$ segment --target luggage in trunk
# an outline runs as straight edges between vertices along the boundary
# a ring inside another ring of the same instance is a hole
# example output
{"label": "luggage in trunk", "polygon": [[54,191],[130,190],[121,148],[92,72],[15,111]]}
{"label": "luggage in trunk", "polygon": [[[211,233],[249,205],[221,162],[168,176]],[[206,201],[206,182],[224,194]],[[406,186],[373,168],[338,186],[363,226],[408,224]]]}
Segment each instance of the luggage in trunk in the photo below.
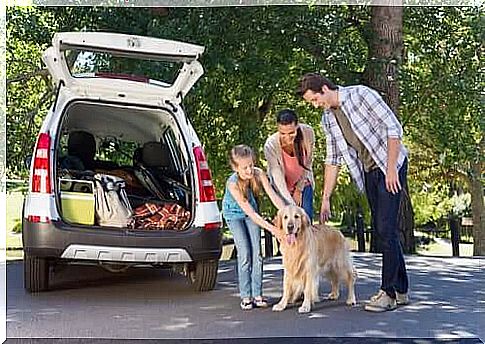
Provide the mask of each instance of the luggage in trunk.
{"label": "luggage in trunk", "polygon": [[[180,139],[180,132],[170,113],[163,110],[111,106],[90,102],[77,102],[67,109],[61,130],[62,135],[58,143],[57,178],[88,179],[94,182],[92,192],[95,196],[96,217],[93,223],[91,214],[89,219],[77,214],[70,214],[61,210],[62,217],[69,223],[103,227],[112,227],[129,229],[152,230],[170,229],[179,231],[185,229],[192,219],[192,210],[194,202],[192,170],[187,167],[191,164],[184,141]],[[134,216],[133,209],[151,204],[152,212],[142,216]],[[70,196],[64,195],[65,207],[69,207],[73,201],[66,201]],[[62,191],[58,190],[62,202]],[[69,209],[75,210],[75,206]]]}

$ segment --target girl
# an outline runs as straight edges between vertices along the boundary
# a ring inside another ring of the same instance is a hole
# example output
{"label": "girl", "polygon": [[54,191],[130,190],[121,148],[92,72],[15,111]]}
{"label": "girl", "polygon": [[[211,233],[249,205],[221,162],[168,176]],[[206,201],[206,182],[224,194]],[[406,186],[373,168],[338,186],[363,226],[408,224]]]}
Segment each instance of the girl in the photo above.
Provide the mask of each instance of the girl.
{"label": "girl", "polygon": [[275,189],[280,196],[289,204],[295,204],[303,208],[311,220],[313,219],[313,198],[314,180],[312,166],[315,139],[312,127],[298,122],[297,114],[292,110],[286,109],[279,112],[277,116],[277,122],[278,132],[270,136],[265,143],[264,150],[265,156],[268,163],[268,174]]}
{"label": "girl", "polygon": [[254,307],[268,307],[267,301],[262,296],[262,260],[260,243],[261,239],[261,227],[276,235],[276,228],[265,220],[259,215],[255,198],[262,187],[268,195],[275,206],[279,209],[285,206],[283,200],[279,198],[271,187],[265,173],[260,169],[254,166],[255,156],[251,148],[245,145],[237,145],[230,152],[230,164],[234,172],[228,179],[222,205],[224,217],[229,228],[233,235],[237,253],[238,275],[241,300],[240,306],[244,310],[248,310]]}

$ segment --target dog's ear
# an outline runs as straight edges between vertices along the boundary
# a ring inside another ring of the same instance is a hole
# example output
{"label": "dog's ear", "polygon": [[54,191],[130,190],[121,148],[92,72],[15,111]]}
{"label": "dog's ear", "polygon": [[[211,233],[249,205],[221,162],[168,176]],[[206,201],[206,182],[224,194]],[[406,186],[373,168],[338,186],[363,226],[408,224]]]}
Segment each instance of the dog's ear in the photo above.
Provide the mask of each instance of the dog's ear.
{"label": "dog's ear", "polygon": [[309,228],[310,224],[310,221],[309,217],[306,212],[302,209],[300,211],[300,216],[301,214],[302,221],[304,228]]}

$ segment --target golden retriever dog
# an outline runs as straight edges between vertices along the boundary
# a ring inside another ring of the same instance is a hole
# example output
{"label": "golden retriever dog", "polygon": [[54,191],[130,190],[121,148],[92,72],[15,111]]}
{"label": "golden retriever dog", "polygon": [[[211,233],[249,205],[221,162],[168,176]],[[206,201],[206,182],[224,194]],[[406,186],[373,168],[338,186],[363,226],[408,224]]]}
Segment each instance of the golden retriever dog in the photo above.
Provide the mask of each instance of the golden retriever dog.
{"label": "golden retriever dog", "polygon": [[288,303],[293,303],[303,295],[303,303],[297,312],[302,313],[310,312],[313,304],[319,301],[318,293],[320,276],[325,276],[331,283],[332,290],[327,298],[336,301],[339,297],[339,281],[345,281],[348,290],[347,305],[356,305],[356,300],[354,286],[356,278],[356,273],[350,255],[349,245],[341,232],[324,225],[313,226],[309,224],[309,219],[304,210],[300,207],[289,205],[278,212],[275,225],[280,231],[278,238],[282,254],[284,270],[284,278],[283,295],[280,301],[273,306],[273,311],[282,311],[286,308]]}

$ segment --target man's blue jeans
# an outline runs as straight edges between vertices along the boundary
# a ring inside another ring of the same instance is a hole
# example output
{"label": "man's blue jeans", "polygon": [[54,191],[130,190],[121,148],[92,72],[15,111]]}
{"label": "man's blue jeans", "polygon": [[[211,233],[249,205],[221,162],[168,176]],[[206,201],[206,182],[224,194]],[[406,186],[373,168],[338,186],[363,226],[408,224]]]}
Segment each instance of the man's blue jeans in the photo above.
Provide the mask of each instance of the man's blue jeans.
{"label": "man's blue jeans", "polygon": [[[387,192],[384,173],[378,168],[365,173],[365,182],[367,198],[371,209],[373,228],[380,241],[382,249],[382,274],[381,289],[385,291],[389,296],[395,298],[395,292],[404,293],[408,293],[408,280],[399,233],[398,224],[399,208],[403,190],[396,194]],[[407,158],[398,173],[400,184],[402,187],[406,184],[407,168]]]}
{"label": "man's blue jeans", "polygon": [[312,223],[313,217],[313,189],[311,185],[308,185],[304,187],[302,194],[302,203],[301,207],[303,208],[310,219],[310,223]]}
{"label": "man's blue jeans", "polygon": [[241,298],[248,298],[262,296],[262,281],[263,261],[261,253],[261,229],[250,219],[247,217],[243,219],[239,219],[225,220],[233,236],[237,252],[238,277],[239,281],[239,287]]}

